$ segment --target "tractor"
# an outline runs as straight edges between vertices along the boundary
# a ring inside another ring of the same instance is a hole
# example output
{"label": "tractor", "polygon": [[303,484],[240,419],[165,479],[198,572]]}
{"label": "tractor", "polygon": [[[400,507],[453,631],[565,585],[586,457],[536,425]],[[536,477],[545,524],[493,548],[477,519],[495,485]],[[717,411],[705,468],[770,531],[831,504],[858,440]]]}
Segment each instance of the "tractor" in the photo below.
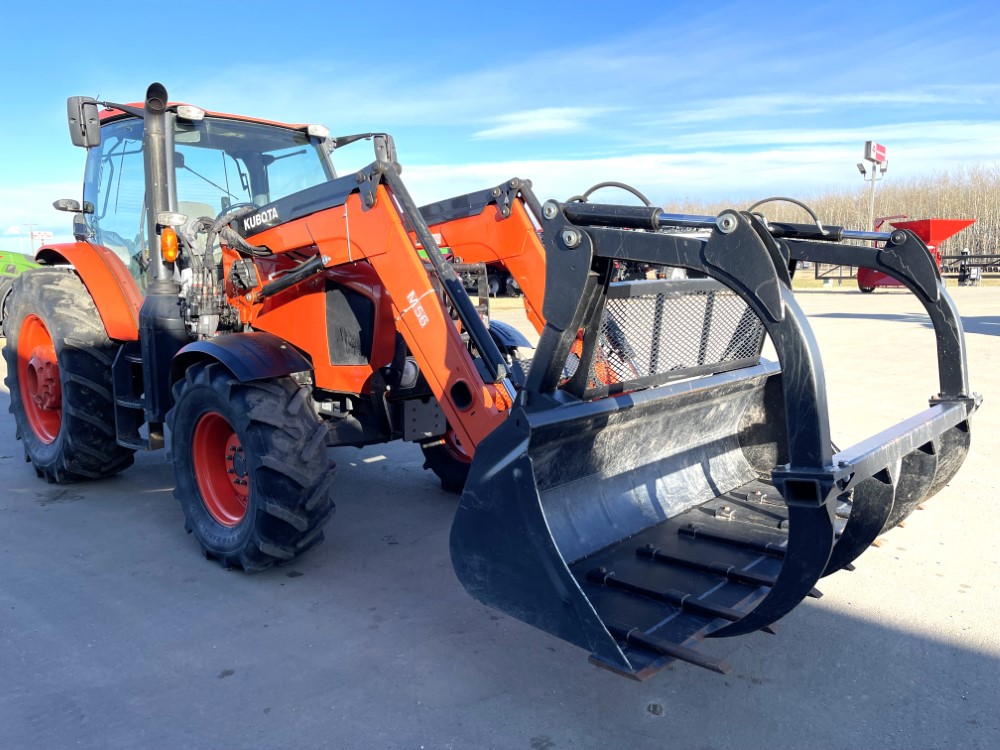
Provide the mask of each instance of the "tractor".
{"label": "tractor", "polygon": [[[186,526],[206,556],[249,573],[294,559],[320,542],[337,493],[328,448],[402,440],[417,443],[445,488],[461,491],[449,543],[456,575],[473,597],[589,651],[594,664],[641,679],[678,658],[722,673],[729,666],[696,650],[699,640],[766,630],[816,590],[818,579],[842,569],[955,476],[969,450],[971,417],[981,400],[969,387],[961,321],[922,242],[911,231],[854,232],[835,226],[769,222],[760,211],[728,209],[717,216],[672,215],[655,207],[537,199],[528,180],[517,179],[419,207],[404,186],[394,140],[385,132],[334,136],[322,125],[282,124],[171,102],[163,85],[153,83],[140,103],[122,104],[72,96],[67,105],[71,141],[88,150],[82,198],[56,200],[55,207],[73,215],[74,242],[42,246],[34,268],[16,279],[5,322],[7,386],[25,456],[40,479],[55,483],[102,479],[129,468],[136,452],[168,448]],[[936,335],[940,389],[917,415],[847,449],[832,446],[820,350],[792,291],[792,272],[803,261],[871,267],[896,279],[925,305]],[[483,315],[466,291],[457,261],[504,268],[521,290],[528,319],[541,338],[529,360],[524,335]],[[341,158],[353,144],[372,147],[371,161],[353,169]],[[622,268],[675,269],[656,278],[621,273]],[[761,357],[769,339],[778,361]]]}

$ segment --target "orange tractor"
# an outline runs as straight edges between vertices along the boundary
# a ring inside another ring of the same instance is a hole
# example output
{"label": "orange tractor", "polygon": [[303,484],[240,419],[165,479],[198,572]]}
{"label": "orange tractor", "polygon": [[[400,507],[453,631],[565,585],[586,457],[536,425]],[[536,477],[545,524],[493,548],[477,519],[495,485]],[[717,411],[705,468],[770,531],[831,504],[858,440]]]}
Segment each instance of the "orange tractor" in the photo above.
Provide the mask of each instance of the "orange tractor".
{"label": "orange tractor", "polygon": [[[72,141],[88,151],[82,200],[58,200],[55,207],[73,213],[76,242],[42,247],[36,258],[43,266],[19,276],[9,303],[4,351],[12,409],[27,457],[40,478],[57,483],[109,477],[132,465],[134,451],[169,447],[186,524],[207,556],[250,572],[292,559],[317,543],[333,507],[333,469],[326,448],[400,439],[418,443],[445,487],[463,490],[451,535],[455,572],[472,596],[590,651],[596,664],[640,678],[679,658],[721,672],[727,665],[693,649],[700,639],[764,630],[811,594],[819,578],[843,568],[956,474],[969,448],[969,420],[980,399],[969,390],[961,323],[922,242],[910,232],[854,233],[833,226],[767,223],[758,213],[731,210],[714,217],[667,214],[656,208],[538,200],[522,180],[417,208],[403,184],[393,141],[383,133],[333,137],[322,126],[277,124],[170,103],[163,85],[153,83],[142,104],[116,104],[72,96],[67,105]],[[927,308],[937,337],[941,391],[916,416],[845,451],[832,448],[819,349],[791,291],[791,271],[798,260],[877,267],[909,288]],[[511,327],[483,320],[441,245],[464,262],[502,267],[517,281],[540,341],[530,362],[517,356],[527,340]],[[687,278],[619,280],[621,266],[684,269]],[[371,142],[375,158],[359,169],[339,170],[340,155],[355,142]],[[773,343],[778,362],[761,359],[765,338]]]}

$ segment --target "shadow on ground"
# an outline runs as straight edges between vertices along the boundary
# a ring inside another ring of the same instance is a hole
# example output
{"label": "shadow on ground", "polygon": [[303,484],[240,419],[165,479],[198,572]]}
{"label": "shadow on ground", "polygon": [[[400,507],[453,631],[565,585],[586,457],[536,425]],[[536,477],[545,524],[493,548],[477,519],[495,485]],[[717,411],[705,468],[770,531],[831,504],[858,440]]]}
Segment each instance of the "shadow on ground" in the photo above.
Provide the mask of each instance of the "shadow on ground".
{"label": "shadow on ground", "polygon": [[[999,656],[922,634],[925,623],[881,623],[852,612],[852,597],[843,593],[803,605],[781,623],[779,636],[759,635],[707,644],[707,650],[732,662],[735,671],[724,678],[686,665],[674,666],[645,683],[635,683],[588,665],[586,653],[476,603],[460,588],[449,566],[448,533],[455,502],[420,466],[419,451],[397,445],[333,453],[340,465],[339,508],[323,545],[292,564],[249,577],[201,559],[171,493],[172,469],[160,456],[141,455],[135,468],[109,481],[56,487],[37,481],[27,465],[4,458],[6,488],[0,492],[0,549],[6,564],[0,596],[0,668],[6,687],[0,700],[0,715],[9,747],[142,747],[535,748],[714,748],[996,747]],[[847,580],[869,587],[884,566],[903,565],[876,553]]]}
{"label": "shadow on ground", "polygon": [[[810,316],[816,318],[839,319],[864,319],[882,321],[894,321],[920,325],[926,328],[933,328],[928,316],[920,314],[902,314],[855,312],[837,312],[835,313],[816,313]],[[978,334],[1000,336],[1000,316],[962,316],[963,328],[966,334]]]}

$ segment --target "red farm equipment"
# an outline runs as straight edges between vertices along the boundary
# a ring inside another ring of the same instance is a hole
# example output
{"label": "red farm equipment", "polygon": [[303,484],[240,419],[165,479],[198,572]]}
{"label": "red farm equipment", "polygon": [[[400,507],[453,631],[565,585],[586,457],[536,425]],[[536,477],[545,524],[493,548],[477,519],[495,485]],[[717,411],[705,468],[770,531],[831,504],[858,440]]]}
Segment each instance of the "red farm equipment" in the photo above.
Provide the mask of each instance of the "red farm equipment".
{"label": "red farm equipment", "polygon": [[[974,223],[974,219],[924,219],[907,221],[899,220],[890,222],[894,228],[911,231],[923,241],[932,257],[937,268],[941,269],[941,258],[940,245],[946,240]],[[902,287],[902,284],[891,276],[875,268],[859,267],[857,273],[857,281],[860,292],[871,293],[878,287]]]}

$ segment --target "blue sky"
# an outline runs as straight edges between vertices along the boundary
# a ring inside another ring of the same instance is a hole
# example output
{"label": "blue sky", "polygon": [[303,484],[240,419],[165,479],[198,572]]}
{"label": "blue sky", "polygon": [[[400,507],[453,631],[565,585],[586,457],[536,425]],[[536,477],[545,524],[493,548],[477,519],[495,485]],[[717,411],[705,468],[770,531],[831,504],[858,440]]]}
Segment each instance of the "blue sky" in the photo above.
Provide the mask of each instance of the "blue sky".
{"label": "blue sky", "polygon": [[0,49],[7,114],[0,123],[0,250],[27,250],[27,225],[69,238],[69,216],[50,209],[52,199],[79,196],[84,153],[68,144],[64,98],[79,93],[121,102],[140,99],[150,81],[162,81],[173,98],[213,109],[284,121],[325,123],[335,134],[384,129],[395,136],[406,183],[419,202],[426,202],[501,182],[514,175],[532,179],[541,198],[566,198],[604,179],[632,182],[659,204],[682,200],[753,199],[777,193],[802,197],[862,183],[856,168],[866,139],[887,145],[890,168],[885,180],[904,179],[966,164],[1000,164],[1000,2],[785,2],[763,3],[662,2],[406,3],[212,3],[204,1],[168,3],[18,3],[5,12],[7,35]]}

